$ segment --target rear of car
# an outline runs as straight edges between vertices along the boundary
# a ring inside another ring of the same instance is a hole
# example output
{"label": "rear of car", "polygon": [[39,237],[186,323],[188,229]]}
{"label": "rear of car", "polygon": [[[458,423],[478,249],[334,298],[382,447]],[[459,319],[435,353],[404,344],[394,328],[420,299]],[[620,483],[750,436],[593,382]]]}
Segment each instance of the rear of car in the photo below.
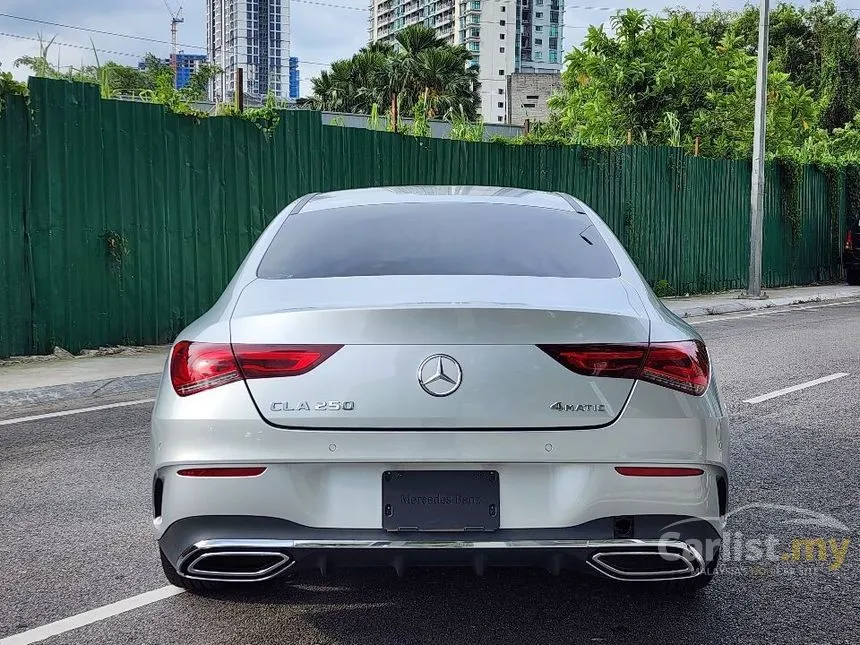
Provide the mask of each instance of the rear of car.
{"label": "rear of car", "polygon": [[860,219],[853,226],[849,227],[846,237],[843,253],[843,264],[846,274],[846,279],[849,285],[860,286]]}
{"label": "rear of car", "polygon": [[620,580],[657,580],[700,585],[710,579],[706,568],[716,562],[727,502],[728,425],[706,348],[694,330],[668,312],[652,294],[617,240],[596,214],[568,196],[502,189],[426,188],[349,191],[309,197],[289,206],[265,231],[216,305],[180,335],[172,350],[153,414],[154,526],[168,579],[188,588],[232,581],[259,581],[309,568],[365,566],[460,565],[482,570],[493,565],[538,565],[555,572],[572,567]]}

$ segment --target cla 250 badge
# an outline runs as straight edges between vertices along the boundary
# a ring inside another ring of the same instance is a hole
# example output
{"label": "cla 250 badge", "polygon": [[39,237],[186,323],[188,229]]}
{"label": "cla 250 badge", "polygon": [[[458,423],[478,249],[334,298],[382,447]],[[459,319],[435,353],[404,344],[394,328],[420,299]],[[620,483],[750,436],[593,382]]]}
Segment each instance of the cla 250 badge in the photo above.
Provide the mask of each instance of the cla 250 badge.
{"label": "cla 250 badge", "polygon": [[296,402],[292,403],[286,401],[282,402],[272,402],[269,409],[273,412],[284,412],[307,411],[313,410],[318,411],[353,411],[356,404],[352,401],[324,401],[314,403],[312,407],[307,401]]}

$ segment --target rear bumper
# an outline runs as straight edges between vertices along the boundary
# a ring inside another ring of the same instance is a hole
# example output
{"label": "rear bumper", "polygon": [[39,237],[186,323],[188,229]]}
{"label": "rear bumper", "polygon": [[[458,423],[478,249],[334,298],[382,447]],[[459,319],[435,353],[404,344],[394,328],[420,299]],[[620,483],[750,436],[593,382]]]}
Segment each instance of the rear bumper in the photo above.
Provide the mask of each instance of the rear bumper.
{"label": "rear bumper", "polygon": [[[620,580],[674,580],[700,576],[714,559],[720,545],[720,534],[710,522],[691,517],[646,515],[619,518],[602,518],[582,525],[557,529],[504,529],[492,533],[466,534],[391,533],[379,530],[314,529],[276,518],[237,516],[201,516],[183,519],[170,526],[159,541],[160,549],[181,575],[194,579],[232,581],[260,581],[310,570],[329,571],[336,568],[387,567],[401,573],[409,567],[459,566],[472,568],[479,573],[489,566],[534,566],[557,574],[568,569]],[[626,529],[622,537],[618,529]]]}
{"label": "rear bumper", "polygon": [[860,251],[843,251],[843,267],[847,270],[855,271],[860,270]]}
{"label": "rear bumper", "polygon": [[[251,477],[182,477],[175,466],[159,469],[154,484],[154,533],[158,540],[170,527],[190,518],[228,516],[271,518],[323,530],[345,530],[351,538],[355,532],[378,531],[384,528],[382,488],[383,476],[387,470],[410,469],[431,469],[496,470],[499,477],[499,530],[528,530],[555,531],[609,517],[639,515],[670,515],[707,518],[716,530],[721,531],[727,505],[728,476],[723,466],[711,464],[693,464],[702,470],[702,475],[675,477],[642,477],[620,475],[612,463],[494,463],[480,462],[449,464],[365,463],[322,463],[290,464],[261,462],[267,468],[263,474]],[[366,533],[374,540],[384,539],[385,533]],[[220,538],[202,534],[198,539]]]}

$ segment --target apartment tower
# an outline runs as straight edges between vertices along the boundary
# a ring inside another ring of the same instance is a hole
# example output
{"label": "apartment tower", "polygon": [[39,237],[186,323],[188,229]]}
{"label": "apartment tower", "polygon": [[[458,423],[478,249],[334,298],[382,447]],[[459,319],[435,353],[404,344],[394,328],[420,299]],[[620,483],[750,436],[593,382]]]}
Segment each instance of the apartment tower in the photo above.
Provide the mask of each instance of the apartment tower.
{"label": "apartment tower", "polygon": [[479,70],[482,115],[486,123],[505,123],[508,115],[508,75],[523,73],[556,73],[561,72],[564,0],[371,0],[369,29],[371,41],[392,40],[398,31],[411,24],[422,23],[435,29],[438,35],[452,44],[464,44],[470,51]]}
{"label": "apartment tower", "polygon": [[237,68],[242,68],[245,94],[254,97],[262,97],[270,92],[287,100],[289,93],[290,24],[289,0],[207,0],[206,24],[207,28],[207,44],[209,60],[225,71],[214,82],[210,92],[213,99],[219,101],[231,101],[235,93],[236,73]]}

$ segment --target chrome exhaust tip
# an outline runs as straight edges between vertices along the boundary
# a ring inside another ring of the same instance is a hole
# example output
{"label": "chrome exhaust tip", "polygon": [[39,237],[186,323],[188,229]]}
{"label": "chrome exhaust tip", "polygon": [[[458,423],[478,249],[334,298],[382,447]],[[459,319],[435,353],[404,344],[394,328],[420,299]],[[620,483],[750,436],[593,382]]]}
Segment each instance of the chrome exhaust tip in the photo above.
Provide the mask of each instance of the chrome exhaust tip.
{"label": "chrome exhaust tip", "polygon": [[278,551],[221,551],[216,550],[200,552],[189,557],[190,561],[183,573],[186,577],[203,580],[218,581],[241,581],[258,582],[270,579],[282,573],[291,565],[291,559],[285,554]]}
{"label": "chrome exhaust tip", "polygon": [[692,578],[701,575],[706,567],[700,554],[693,548],[688,545],[676,542],[669,545],[619,550],[601,551],[592,555],[588,561],[589,565],[604,576],[620,581],[666,581]]}

